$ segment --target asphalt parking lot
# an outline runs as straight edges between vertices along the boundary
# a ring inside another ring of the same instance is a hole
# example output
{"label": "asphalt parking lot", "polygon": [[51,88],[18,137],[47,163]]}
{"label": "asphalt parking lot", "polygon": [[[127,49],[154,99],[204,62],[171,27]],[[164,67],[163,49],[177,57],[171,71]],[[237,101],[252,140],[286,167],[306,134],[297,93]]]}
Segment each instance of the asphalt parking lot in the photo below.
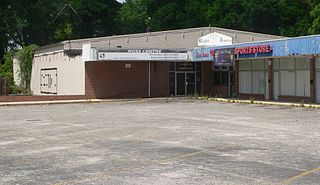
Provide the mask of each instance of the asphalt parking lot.
{"label": "asphalt parking lot", "polygon": [[69,184],[117,184],[147,185],[188,184],[215,184],[224,185],[255,184],[259,185],[274,184],[320,184],[320,110],[314,109],[280,107],[270,106],[220,103],[186,99],[170,100],[148,100],[128,102],[54,105],[20,106],[0,107],[0,184],[56,185]]}

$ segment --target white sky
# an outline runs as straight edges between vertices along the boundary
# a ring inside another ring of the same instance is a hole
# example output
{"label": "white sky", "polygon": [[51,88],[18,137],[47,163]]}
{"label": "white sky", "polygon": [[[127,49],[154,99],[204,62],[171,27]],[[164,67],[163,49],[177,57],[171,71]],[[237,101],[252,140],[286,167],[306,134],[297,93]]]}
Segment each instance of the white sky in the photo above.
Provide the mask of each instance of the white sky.
{"label": "white sky", "polygon": [[125,0],[116,0],[119,2],[123,3]]}

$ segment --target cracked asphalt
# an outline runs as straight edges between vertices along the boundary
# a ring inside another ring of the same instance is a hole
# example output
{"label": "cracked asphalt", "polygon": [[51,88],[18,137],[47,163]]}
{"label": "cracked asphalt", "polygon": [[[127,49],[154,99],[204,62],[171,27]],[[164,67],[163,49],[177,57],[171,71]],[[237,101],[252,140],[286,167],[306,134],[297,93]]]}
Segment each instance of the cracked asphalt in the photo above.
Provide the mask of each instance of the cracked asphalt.
{"label": "cracked asphalt", "polygon": [[314,109],[280,107],[259,105],[219,103],[188,99],[152,99],[148,100],[111,103],[70,104],[56,105],[21,106],[0,107],[0,184],[7,185],[25,184],[30,185],[52,185],[73,184],[82,185],[93,184],[97,185],[108,184],[152,185],[183,184],[208,184],[231,185],[248,184],[252,185],[283,184],[309,184],[316,185],[320,184],[320,110]]}

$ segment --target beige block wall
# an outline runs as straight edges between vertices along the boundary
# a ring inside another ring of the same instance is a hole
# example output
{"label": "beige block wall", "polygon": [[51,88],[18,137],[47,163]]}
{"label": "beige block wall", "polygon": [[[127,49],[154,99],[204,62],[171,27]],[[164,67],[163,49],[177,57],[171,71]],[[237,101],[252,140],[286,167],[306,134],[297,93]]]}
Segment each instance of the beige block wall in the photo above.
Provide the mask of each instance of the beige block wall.
{"label": "beige block wall", "polygon": [[82,57],[78,56],[74,58],[70,58],[64,55],[62,50],[58,52],[46,54],[38,55],[37,54],[34,58],[32,70],[31,85],[31,90],[34,95],[41,95],[40,85],[41,69],[57,68],[57,95],[85,95],[85,79],[84,62],[82,62]]}

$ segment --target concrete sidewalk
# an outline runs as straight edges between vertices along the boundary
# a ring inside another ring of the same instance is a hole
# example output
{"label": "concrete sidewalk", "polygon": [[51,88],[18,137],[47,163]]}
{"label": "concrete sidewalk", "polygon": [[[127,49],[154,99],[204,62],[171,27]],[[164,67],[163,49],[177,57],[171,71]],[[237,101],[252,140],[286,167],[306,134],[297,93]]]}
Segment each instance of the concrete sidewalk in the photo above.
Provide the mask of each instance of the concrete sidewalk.
{"label": "concrete sidewalk", "polygon": [[[127,99],[93,99],[71,100],[61,100],[41,101],[37,101],[15,102],[0,102],[0,106],[12,106],[33,105],[38,105],[57,104],[65,104],[86,103],[92,103],[113,102],[124,102],[131,101],[129,102],[135,101],[156,100],[162,100],[187,99],[189,98],[187,97],[178,97],[180,98],[172,97],[169,97],[165,98],[149,98]],[[215,98],[201,97],[196,98],[200,100],[212,101],[230,103],[254,104],[267,105],[277,106],[296,107],[313,108],[320,109],[320,104],[295,103],[283,102],[262,101],[250,100],[228,99],[230,98]],[[193,97],[191,97],[188,99],[193,99]]]}
{"label": "concrete sidewalk", "polygon": [[0,107],[3,106],[14,106],[33,105],[39,105],[56,104],[66,104],[85,103],[92,103],[111,102],[120,102],[131,101],[129,102],[136,101],[140,101],[143,99],[84,99],[80,100],[61,100],[43,101],[34,101],[16,102],[0,102]]}
{"label": "concrete sidewalk", "polygon": [[252,104],[269,105],[275,106],[279,106],[296,107],[314,108],[320,109],[320,104],[314,104],[302,103],[298,103],[280,102],[265,101],[249,100],[242,100],[236,99],[218,98],[207,98],[199,97],[199,99],[202,99],[210,101],[224,102],[229,103],[235,103]]}

